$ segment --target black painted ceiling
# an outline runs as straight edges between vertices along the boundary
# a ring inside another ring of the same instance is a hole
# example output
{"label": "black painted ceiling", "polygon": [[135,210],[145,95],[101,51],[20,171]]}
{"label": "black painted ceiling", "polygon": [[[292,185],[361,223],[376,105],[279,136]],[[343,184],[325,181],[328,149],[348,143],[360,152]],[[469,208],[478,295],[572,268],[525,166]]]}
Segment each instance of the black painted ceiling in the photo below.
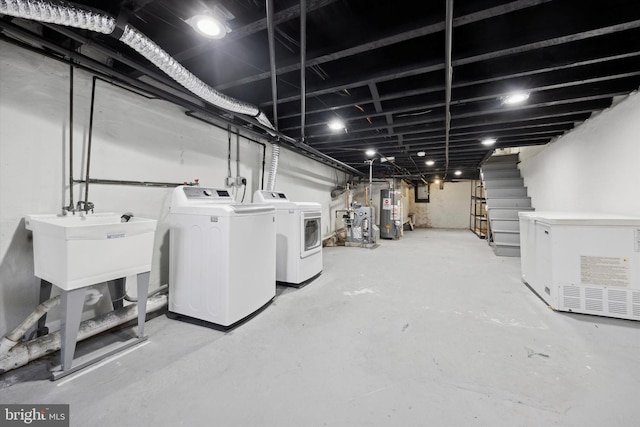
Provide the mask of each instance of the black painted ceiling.
{"label": "black painted ceiling", "polygon": [[[452,43],[452,80],[447,164],[445,57],[446,0],[431,1],[333,0],[306,0],[305,128],[301,131],[301,2],[297,0],[274,0],[275,60],[277,71],[277,117],[274,117],[265,0],[181,0],[137,0],[122,2],[96,0],[76,2],[117,15],[123,10],[129,15],[129,23],[148,36],[197,76],[218,91],[261,107],[291,147],[297,145],[308,155],[317,157],[319,152],[367,174],[365,149],[376,149],[375,176],[401,176],[411,179],[453,178],[455,169],[463,172],[458,178],[477,178],[478,166],[496,148],[544,144],[611,105],[613,99],[637,89],[640,84],[640,3],[636,0],[587,1],[583,0],[486,0],[453,2]],[[160,88],[159,70],[112,37],[48,25],[40,32],[45,40],[81,53],[100,48],[113,75],[138,80],[149,74]],[[206,40],[183,21],[219,3],[236,17],[228,23],[232,30],[223,40]],[[515,90],[527,90],[531,95],[524,104],[509,107],[503,103],[503,96]],[[4,16],[2,27],[5,39],[16,39],[14,27],[19,21]],[[346,121],[346,131],[331,131],[326,123],[336,116]],[[498,139],[493,147],[482,146],[480,139],[490,136]],[[229,116],[230,121],[249,125],[237,117]],[[427,158],[436,161],[432,167],[425,164]],[[380,163],[381,157],[396,159]],[[261,134],[265,130],[250,125]],[[215,114],[223,111],[209,108]]]}

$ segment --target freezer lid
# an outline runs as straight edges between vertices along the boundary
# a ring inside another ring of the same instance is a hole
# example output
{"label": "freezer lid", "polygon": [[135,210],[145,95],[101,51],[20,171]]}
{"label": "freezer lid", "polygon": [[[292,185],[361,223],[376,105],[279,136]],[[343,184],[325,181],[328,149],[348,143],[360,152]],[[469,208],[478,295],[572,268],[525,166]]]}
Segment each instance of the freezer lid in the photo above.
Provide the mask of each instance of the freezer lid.
{"label": "freezer lid", "polygon": [[533,220],[540,223],[552,225],[557,224],[565,225],[596,226],[633,226],[640,227],[640,217],[636,217],[627,215],[608,213],[586,212],[571,212],[541,211],[539,212],[527,212],[528,215],[520,216],[521,219]]}

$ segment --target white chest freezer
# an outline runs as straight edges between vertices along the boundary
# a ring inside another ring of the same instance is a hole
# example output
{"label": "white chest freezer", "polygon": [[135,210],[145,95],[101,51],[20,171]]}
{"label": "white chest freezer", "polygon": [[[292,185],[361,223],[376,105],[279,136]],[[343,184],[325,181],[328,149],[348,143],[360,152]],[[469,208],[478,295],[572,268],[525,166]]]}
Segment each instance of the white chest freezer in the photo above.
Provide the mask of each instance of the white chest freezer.
{"label": "white chest freezer", "polygon": [[613,214],[561,212],[519,212],[520,227],[522,280],[527,284],[551,307],[557,310],[636,320],[640,320],[640,218]]}

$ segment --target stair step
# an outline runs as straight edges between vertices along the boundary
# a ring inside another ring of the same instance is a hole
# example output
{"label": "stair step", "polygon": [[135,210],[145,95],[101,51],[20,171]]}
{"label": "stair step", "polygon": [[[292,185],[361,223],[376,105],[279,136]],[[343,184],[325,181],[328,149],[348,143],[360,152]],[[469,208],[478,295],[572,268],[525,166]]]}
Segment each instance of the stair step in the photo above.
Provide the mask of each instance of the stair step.
{"label": "stair step", "polygon": [[531,207],[531,201],[530,197],[508,197],[506,198],[493,198],[487,199],[487,207],[493,208],[496,207],[508,207],[527,208]]}
{"label": "stair step", "polygon": [[517,154],[512,154],[494,155],[487,159],[483,165],[504,162],[518,162],[519,158],[519,154],[515,153]]}
{"label": "stair step", "polygon": [[520,257],[520,245],[514,245],[502,244],[498,245],[493,243],[492,247],[494,252],[497,256]]}
{"label": "stair step", "polygon": [[524,187],[524,183],[523,178],[519,177],[515,178],[502,178],[498,179],[484,180],[485,189],[508,188],[513,188]]}
{"label": "stair step", "polygon": [[524,211],[533,211],[534,209],[530,207],[527,208],[523,207],[487,207],[488,217],[495,220],[500,219],[518,219],[518,213]]}
{"label": "stair step", "polygon": [[527,187],[517,187],[513,188],[485,188],[486,196],[487,200],[492,199],[512,198],[527,197]]}
{"label": "stair step", "polygon": [[519,231],[519,219],[494,219],[490,218],[490,224],[491,230],[498,230]]}
{"label": "stair step", "polygon": [[493,239],[495,244],[520,244],[520,233],[512,230],[492,230]]}
{"label": "stair step", "polygon": [[517,169],[517,162],[513,161],[515,162],[502,162],[490,163],[486,163],[481,166],[481,170],[485,171],[492,170],[512,170]]}
{"label": "stair step", "polygon": [[510,168],[508,169],[497,169],[491,170],[481,169],[482,179],[485,180],[490,180],[504,178],[520,178],[520,173],[519,169]]}

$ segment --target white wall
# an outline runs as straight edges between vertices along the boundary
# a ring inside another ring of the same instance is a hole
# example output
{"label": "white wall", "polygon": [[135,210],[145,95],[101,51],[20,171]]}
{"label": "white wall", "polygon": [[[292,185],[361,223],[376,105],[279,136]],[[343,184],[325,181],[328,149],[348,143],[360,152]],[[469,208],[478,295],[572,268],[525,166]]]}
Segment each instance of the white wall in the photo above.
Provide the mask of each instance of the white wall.
{"label": "white wall", "polygon": [[411,202],[409,206],[409,213],[414,215],[416,227],[443,228],[451,228],[458,229],[469,228],[470,214],[471,187],[469,181],[461,181],[459,182],[446,182],[442,191],[437,184],[431,184],[429,187],[430,194],[429,203],[415,203],[415,198],[410,198]]}
{"label": "white wall", "polygon": [[[61,212],[61,207],[68,204],[69,66],[0,41],[0,336],[14,327],[38,304],[39,282],[34,275],[31,236],[24,228],[23,217],[28,214]],[[223,188],[227,174],[228,132],[186,116],[182,108],[161,100],[144,98],[98,80],[96,94],[90,178],[183,183],[199,179],[203,186]],[[90,185],[88,199],[96,205],[96,212],[133,212],[136,216],[158,219],[150,284],[152,289],[168,282],[168,211],[172,188],[139,187],[116,185]],[[291,200],[317,202],[323,205],[323,235],[333,232],[334,222],[330,209],[340,205],[339,201],[331,203],[330,190],[347,180],[344,173],[282,148],[276,189],[286,193]],[[76,69],[74,83],[74,178],[84,178],[92,75]],[[254,191],[260,188],[263,147],[242,137],[240,143],[240,173],[248,182],[244,203],[250,202]],[[236,175],[236,137],[232,135],[232,176]],[[74,201],[84,198],[84,186],[74,185]],[[267,143],[265,186],[271,157],[271,146]],[[241,201],[243,189],[239,189],[235,200]],[[135,286],[129,286],[130,292],[135,295]],[[53,312],[49,319],[55,319],[57,314]],[[84,317],[92,314],[90,308]]]}
{"label": "white wall", "polygon": [[640,158],[640,94],[634,93],[609,109],[600,113],[557,140],[543,147],[527,147],[520,150],[520,169],[533,204],[536,210],[599,212],[640,215],[640,175],[637,171]]}

